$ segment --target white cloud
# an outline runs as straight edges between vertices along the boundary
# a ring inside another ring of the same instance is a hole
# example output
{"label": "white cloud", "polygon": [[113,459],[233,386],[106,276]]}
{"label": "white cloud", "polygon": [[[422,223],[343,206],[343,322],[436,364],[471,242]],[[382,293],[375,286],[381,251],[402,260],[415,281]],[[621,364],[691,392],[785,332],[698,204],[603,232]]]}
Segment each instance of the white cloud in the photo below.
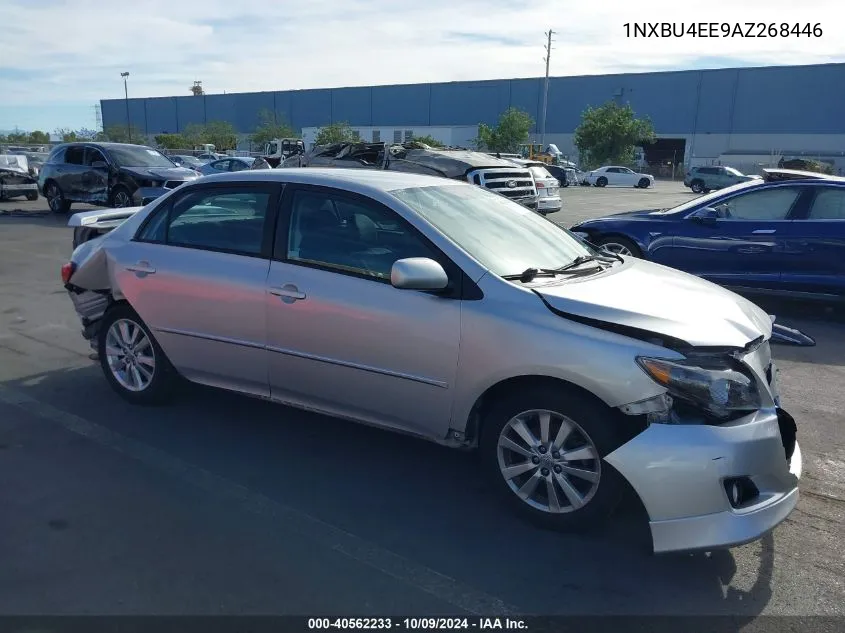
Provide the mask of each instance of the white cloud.
{"label": "white cloud", "polygon": [[[4,33],[0,41],[0,104],[22,108],[57,103],[94,103],[103,98],[123,97],[120,71],[130,71],[130,96],[186,95],[193,80],[201,80],[209,93],[537,76],[543,74],[543,31],[551,27],[557,31],[551,66],[552,75],[594,74],[689,67],[708,57],[764,65],[814,63],[845,60],[845,39],[837,9],[839,1],[811,0],[801,3],[778,0],[711,0],[705,3],[670,2],[571,2],[536,0],[524,3],[505,0],[429,0],[423,3],[400,0],[121,0],[44,0],[38,3],[21,0],[3,0]],[[822,37],[728,38],[697,38],[690,35],[666,39],[625,37],[625,22],[754,22],[821,25]]]}

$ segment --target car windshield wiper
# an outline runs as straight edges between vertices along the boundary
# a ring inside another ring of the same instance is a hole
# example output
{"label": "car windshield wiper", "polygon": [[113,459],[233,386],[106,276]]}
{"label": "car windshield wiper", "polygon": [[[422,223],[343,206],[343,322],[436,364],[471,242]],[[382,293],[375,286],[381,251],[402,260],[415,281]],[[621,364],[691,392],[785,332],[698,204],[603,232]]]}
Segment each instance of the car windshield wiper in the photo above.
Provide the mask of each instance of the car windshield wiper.
{"label": "car windshield wiper", "polygon": [[594,261],[598,262],[609,263],[613,260],[608,258],[614,258],[623,261],[621,257],[615,254],[608,253],[606,257],[591,255],[585,255],[577,257],[571,262],[557,269],[556,272],[564,272],[578,267],[586,263]]}
{"label": "car windshield wiper", "polygon": [[529,268],[518,274],[505,275],[501,277],[506,280],[517,280],[526,283],[531,281],[537,277],[553,277],[561,272],[555,269],[537,268]]}

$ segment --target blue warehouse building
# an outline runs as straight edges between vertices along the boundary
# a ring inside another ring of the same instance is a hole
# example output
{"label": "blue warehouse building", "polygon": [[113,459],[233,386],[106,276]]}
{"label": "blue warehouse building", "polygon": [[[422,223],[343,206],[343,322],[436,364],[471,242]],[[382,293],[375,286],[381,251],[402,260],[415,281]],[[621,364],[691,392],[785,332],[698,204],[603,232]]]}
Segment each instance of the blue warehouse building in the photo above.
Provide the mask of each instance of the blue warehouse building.
{"label": "blue warehouse building", "polygon": [[[735,163],[752,163],[776,156],[810,156],[845,166],[845,64],[739,68],[550,78],[545,142],[555,142],[564,153],[576,155],[571,138],[585,108],[614,100],[631,105],[638,116],[650,116],[660,141],[649,149],[650,161],[667,159],[698,164],[729,160]],[[177,133],[190,124],[223,120],[231,123],[245,137],[257,127],[261,110],[271,111],[308,137],[325,124],[344,121],[356,128],[365,140],[400,140],[408,136],[430,134],[449,144],[466,145],[476,136],[478,123],[495,124],[500,114],[510,106],[525,110],[538,122],[542,112],[543,78],[529,78],[440,83],[141,98],[128,99],[128,115],[132,126],[150,136],[161,133]],[[127,105],[124,99],[101,100],[103,126],[127,125]]]}

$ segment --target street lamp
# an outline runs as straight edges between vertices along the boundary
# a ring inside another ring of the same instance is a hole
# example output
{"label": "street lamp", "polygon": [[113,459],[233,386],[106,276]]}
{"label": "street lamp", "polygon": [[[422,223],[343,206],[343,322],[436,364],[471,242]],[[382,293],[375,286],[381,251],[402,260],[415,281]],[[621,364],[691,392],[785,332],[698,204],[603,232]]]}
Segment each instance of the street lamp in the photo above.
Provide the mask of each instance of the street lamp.
{"label": "street lamp", "polygon": [[124,80],[125,96],[126,118],[127,131],[128,139],[130,143],[132,142],[129,109],[128,94],[128,90],[127,79],[129,75],[129,72],[122,72],[121,76]]}

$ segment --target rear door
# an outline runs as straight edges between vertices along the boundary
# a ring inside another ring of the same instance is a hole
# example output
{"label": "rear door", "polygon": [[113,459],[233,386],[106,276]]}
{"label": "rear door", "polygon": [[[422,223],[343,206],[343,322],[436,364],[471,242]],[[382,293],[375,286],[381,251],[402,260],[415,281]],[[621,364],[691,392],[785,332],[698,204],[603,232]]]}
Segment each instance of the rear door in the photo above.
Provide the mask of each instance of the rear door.
{"label": "rear door", "polygon": [[[95,147],[89,146],[85,148],[85,155],[84,162],[85,170],[82,174],[81,179],[81,187],[87,201],[94,202],[106,202],[108,198],[108,180],[109,172],[105,156],[100,150]],[[94,163],[105,163],[107,166],[94,167]]]}
{"label": "rear door", "polygon": [[118,259],[114,268],[118,284],[129,302],[152,331],[171,362],[187,378],[202,383],[268,397],[265,313],[265,287],[268,273],[271,235],[278,204],[280,184],[226,182],[193,186],[173,197],[142,225],[136,238],[114,254]]}
{"label": "rear door", "polygon": [[86,201],[85,194],[83,187],[83,177],[86,171],[85,163],[85,147],[81,145],[73,145],[66,148],[64,165],[57,179],[60,188],[66,199],[77,201]]}
{"label": "rear door", "polygon": [[784,290],[797,293],[818,293],[845,296],[845,186],[826,183],[806,186],[812,195],[804,213],[791,224],[786,243],[787,250],[795,255],[792,259],[796,265],[783,269],[782,280]]}

